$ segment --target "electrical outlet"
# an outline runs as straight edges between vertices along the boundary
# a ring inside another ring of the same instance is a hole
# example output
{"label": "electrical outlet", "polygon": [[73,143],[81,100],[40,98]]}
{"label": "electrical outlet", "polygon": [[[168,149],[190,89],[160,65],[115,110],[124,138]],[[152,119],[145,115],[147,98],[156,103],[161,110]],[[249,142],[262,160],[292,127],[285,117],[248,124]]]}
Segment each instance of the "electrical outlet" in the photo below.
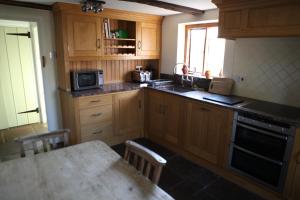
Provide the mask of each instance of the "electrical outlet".
{"label": "electrical outlet", "polygon": [[236,83],[241,83],[245,81],[245,76],[237,75],[232,78],[234,79]]}

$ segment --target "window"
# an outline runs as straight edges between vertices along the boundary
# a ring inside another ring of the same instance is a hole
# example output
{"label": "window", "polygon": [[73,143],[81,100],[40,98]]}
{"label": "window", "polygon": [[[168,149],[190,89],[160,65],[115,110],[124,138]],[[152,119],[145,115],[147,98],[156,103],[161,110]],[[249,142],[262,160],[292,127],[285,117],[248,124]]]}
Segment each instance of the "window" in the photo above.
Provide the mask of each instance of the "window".
{"label": "window", "polygon": [[207,24],[187,25],[186,28],[185,54],[185,61],[190,67],[190,71],[200,75],[204,75],[205,71],[209,70],[212,76],[217,77],[223,72],[223,67],[225,47],[225,39],[218,38],[218,27],[216,23],[212,24]]}

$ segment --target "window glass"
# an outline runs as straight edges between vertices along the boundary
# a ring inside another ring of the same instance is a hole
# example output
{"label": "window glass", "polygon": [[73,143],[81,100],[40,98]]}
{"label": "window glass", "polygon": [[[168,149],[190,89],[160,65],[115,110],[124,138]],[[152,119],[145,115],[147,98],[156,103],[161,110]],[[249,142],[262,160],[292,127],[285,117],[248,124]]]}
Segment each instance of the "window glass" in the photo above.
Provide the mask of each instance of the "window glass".
{"label": "window glass", "polygon": [[193,25],[191,27],[187,26],[187,33],[189,34],[186,41],[186,63],[188,63],[190,67],[190,71],[204,76],[206,70],[210,70],[212,76],[217,77],[223,72],[223,68],[225,48],[225,39],[218,38],[218,26]]}
{"label": "window glass", "polygon": [[206,33],[206,29],[204,28],[200,29],[191,29],[190,34],[190,56],[190,60],[189,67],[190,65],[190,70],[194,72],[202,72],[203,69],[205,44]]}

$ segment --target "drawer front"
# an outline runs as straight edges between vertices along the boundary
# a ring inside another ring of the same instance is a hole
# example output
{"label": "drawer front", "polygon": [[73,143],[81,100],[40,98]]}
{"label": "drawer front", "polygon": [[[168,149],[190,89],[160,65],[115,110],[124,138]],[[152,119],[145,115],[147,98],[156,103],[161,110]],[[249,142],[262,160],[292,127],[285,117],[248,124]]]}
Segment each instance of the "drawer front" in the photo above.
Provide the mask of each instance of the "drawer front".
{"label": "drawer front", "polygon": [[79,107],[80,109],[84,109],[97,106],[108,105],[112,104],[112,95],[97,95],[99,96],[95,96],[83,97],[79,99]]}
{"label": "drawer front", "polygon": [[112,122],[111,121],[105,122],[93,124],[82,126],[81,131],[81,141],[85,142],[86,141],[96,140],[100,140],[114,136],[113,135],[113,131]]}
{"label": "drawer front", "polygon": [[85,109],[80,110],[80,123],[81,125],[85,125],[99,123],[103,122],[112,121],[112,105],[107,105],[105,106],[101,106]]}

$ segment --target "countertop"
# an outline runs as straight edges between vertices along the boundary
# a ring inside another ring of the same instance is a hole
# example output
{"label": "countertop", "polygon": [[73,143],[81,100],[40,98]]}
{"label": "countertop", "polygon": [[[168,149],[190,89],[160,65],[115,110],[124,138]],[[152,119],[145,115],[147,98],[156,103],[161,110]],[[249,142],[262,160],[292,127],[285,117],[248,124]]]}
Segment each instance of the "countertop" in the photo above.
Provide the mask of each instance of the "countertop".
{"label": "countertop", "polygon": [[[242,97],[237,96],[233,96],[233,97],[242,99],[243,101],[242,103],[234,105],[229,105],[208,100],[202,98],[211,95],[211,93],[204,91],[198,91],[198,90],[182,93],[167,90],[157,87],[153,87],[149,86],[145,88],[176,95],[187,98],[193,100],[199,101],[210,104],[223,107],[234,110],[234,111],[245,112],[262,116],[269,118],[276,121],[289,124],[296,127],[300,127],[300,118],[290,118],[282,116],[272,114],[259,111],[260,110],[250,109],[242,106],[255,102],[263,102],[259,100]],[[71,92],[72,97],[78,97],[96,95],[113,93],[125,91],[135,90],[143,88],[140,84],[127,82],[125,83],[121,83],[105,84],[102,89],[97,89],[87,90],[75,92]],[[299,110],[299,117],[300,115],[300,108],[292,107],[288,106],[290,109]],[[275,104],[268,102],[263,103],[272,104],[276,106]]]}

